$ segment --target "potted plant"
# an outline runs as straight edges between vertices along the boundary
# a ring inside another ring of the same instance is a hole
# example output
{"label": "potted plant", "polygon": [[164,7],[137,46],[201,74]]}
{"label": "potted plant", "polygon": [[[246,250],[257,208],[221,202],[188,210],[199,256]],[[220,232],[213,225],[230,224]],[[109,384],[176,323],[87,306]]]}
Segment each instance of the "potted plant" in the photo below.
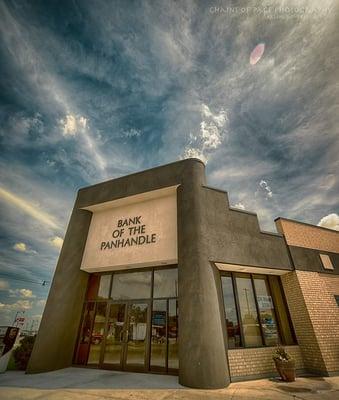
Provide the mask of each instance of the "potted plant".
{"label": "potted plant", "polygon": [[295,381],[296,372],[295,369],[295,361],[286,351],[283,347],[278,345],[273,355],[273,359],[275,363],[278,372],[282,380],[287,382],[291,382]]}

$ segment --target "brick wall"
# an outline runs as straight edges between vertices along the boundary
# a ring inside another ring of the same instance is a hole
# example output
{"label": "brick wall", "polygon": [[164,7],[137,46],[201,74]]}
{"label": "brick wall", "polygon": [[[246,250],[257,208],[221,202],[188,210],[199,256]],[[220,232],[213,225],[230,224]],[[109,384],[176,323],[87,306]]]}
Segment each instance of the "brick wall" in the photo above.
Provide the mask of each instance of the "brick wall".
{"label": "brick wall", "polygon": [[[272,356],[275,349],[274,347],[267,347],[263,348],[233,349],[228,351],[228,355],[231,378],[238,378],[243,377],[250,378],[251,376],[256,377],[276,374],[276,368]],[[296,368],[300,370],[304,368],[301,352],[298,346],[285,346],[286,350],[291,354],[296,361]]]}
{"label": "brick wall", "polygon": [[[339,276],[335,276],[326,274],[320,274],[321,278],[324,280],[328,290],[330,294],[335,295],[339,295]],[[339,308],[338,311],[339,313]]]}
{"label": "brick wall", "polygon": [[[339,312],[332,292],[338,278],[315,272],[298,271],[294,271],[281,277],[287,301],[298,342],[304,360],[305,368],[325,374],[333,373],[339,370]],[[334,278],[334,282],[329,280]]]}
{"label": "brick wall", "polygon": [[276,222],[277,230],[285,235],[286,240],[289,245],[331,252],[335,253],[339,253],[339,232],[331,229],[326,229],[316,226],[314,226],[280,218]]}

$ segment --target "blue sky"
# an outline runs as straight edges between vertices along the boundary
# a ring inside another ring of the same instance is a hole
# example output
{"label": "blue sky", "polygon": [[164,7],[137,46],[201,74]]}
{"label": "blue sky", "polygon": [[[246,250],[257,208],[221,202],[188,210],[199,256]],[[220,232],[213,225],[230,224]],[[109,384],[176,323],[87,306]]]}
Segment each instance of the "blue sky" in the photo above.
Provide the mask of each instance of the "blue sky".
{"label": "blue sky", "polygon": [[[316,1],[291,0],[263,2],[243,1],[240,8],[230,8],[236,2],[174,1],[0,1],[1,30],[0,153],[1,256],[0,263],[0,325],[11,323],[16,311],[24,309],[27,317],[39,320],[50,285],[42,286],[40,282],[51,280],[76,192],[81,187],[188,157],[200,157],[206,164],[208,184],[228,191],[231,205],[257,212],[262,230],[275,230],[273,219],[279,215],[339,230],[339,208],[338,72],[339,39],[338,30],[338,3],[330,0]],[[251,53],[259,43],[265,52],[255,61]]]}

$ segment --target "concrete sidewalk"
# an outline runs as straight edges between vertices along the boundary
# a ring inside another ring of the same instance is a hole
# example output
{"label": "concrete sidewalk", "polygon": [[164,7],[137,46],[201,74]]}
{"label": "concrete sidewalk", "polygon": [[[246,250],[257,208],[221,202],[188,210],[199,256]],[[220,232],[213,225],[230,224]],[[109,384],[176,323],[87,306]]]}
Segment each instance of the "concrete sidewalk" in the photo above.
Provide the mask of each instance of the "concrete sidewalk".
{"label": "concrete sidewalk", "polygon": [[26,375],[22,372],[10,371],[0,375],[0,399],[26,400],[41,400],[45,399],[58,400],[70,399],[93,400],[103,399],[120,400],[183,400],[228,399],[233,400],[262,399],[286,400],[290,399],[303,400],[313,399],[332,400],[339,399],[339,377],[324,378],[316,377],[298,378],[296,382],[290,383],[284,383],[277,379],[266,379],[236,383],[232,383],[227,389],[215,390],[198,390],[188,389],[178,384],[178,378],[174,376],[149,374],[142,374],[79,368],[69,368],[41,374]]}

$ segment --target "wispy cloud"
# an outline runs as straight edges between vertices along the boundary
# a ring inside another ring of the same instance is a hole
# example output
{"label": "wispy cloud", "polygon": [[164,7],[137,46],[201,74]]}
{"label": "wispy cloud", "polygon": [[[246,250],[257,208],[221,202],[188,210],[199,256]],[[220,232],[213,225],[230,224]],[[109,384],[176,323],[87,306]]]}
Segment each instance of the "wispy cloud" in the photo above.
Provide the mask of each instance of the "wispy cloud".
{"label": "wispy cloud", "polygon": [[7,303],[1,303],[0,301],[0,311],[6,311],[4,312],[13,311],[25,311],[31,309],[33,304],[32,301],[26,300],[18,300],[17,302],[13,303],[5,304]]}
{"label": "wispy cloud", "polygon": [[12,297],[30,298],[34,298],[36,297],[33,293],[33,291],[29,289],[22,288],[20,289],[16,289],[14,290],[10,289],[9,292],[9,296]]}
{"label": "wispy cloud", "polygon": [[193,157],[200,158],[203,162],[207,163],[210,156],[222,143],[226,135],[226,124],[228,121],[227,113],[222,109],[217,113],[214,114],[206,104],[201,104],[201,114],[200,131],[196,135],[190,134],[189,139],[189,143],[186,147],[183,154],[183,158],[188,158]]}
{"label": "wispy cloud", "polygon": [[0,187],[0,199],[1,199],[10,205],[18,208],[23,211],[31,217],[37,220],[42,223],[47,225],[55,229],[60,229],[60,227],[54,219],[54,217],[41,210],[37,207],[32,204],[27,200],[18,196],[2,187]]}

